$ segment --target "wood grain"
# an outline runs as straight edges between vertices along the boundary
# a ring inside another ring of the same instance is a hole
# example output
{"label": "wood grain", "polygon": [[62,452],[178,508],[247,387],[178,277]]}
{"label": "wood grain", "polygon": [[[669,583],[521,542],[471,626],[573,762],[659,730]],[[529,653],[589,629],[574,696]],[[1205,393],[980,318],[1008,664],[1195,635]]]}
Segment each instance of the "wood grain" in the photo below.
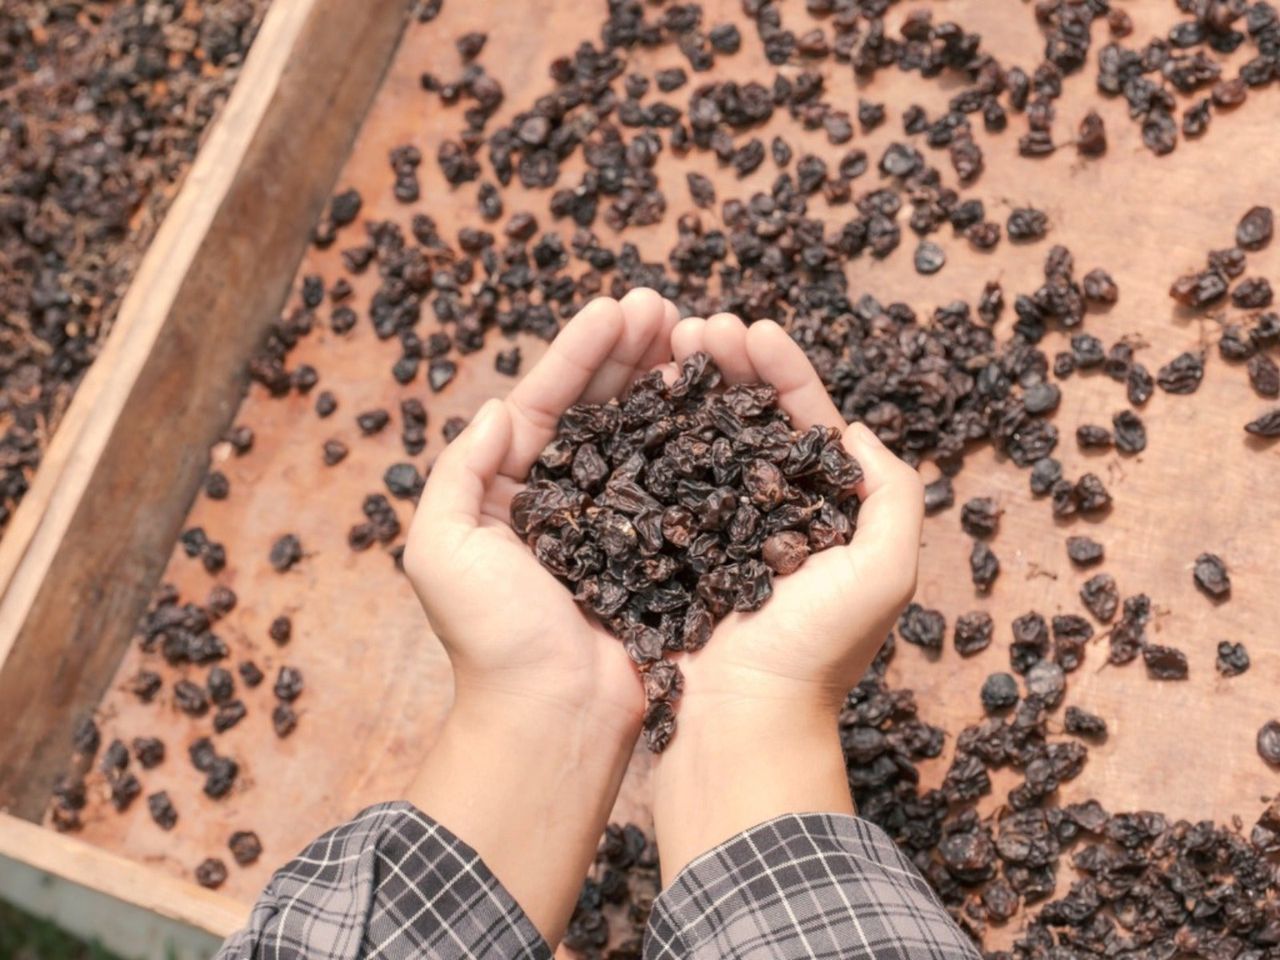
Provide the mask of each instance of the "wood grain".
{"label": "wood grain", "polygon": [[0,814],[0,857],[19,862],[128,904],[193,927],[217,932],[224,935],[243,924],[243,906],[233,899],[188,882],[166,878],[160,883],[151,865],[82,842],[71,836],[58,834],[10,814]]}
{"label": "wood grain", "polygon": [[[1154,807],[1177,817],[1252,820],[1278,780],[1252,749],[1256,728],[1274,714],[1280,657],[1271,627],[1280,617],[1280,593],[1274,586],[1277,448],[1247,440],[1240,426],[1266,406],[1250,390],[1243,369],[1223,363],[1212,348],[1218,326],[1172,310],[1166,291],[1175,276],[1200,264],[1206,249],[1229,245],[1237,218],[1253,203],[1280,204],[1271,155],[1280,103],[1275,91],[1256,92],[1240,110],[1217,117],[1207,137],[1157,161],[1144,149],[1121,101],[1101,103],[1112,146],[1104,160],[1082,161],[1065,140],[1095,99],[1091,68],[1068,80],[1056,130],[1064,148],[1040,162],[1016,156],[1018,118],[1003,137],[980,134],[988,169],[971,191],[1001,223],[1012,207],[1031,203],[1051,216],[1049,240],[980,254],[942,232],[949,263],[936,277],[919,277],[911,267],[911,235],[887,261],[857,260],[848,266],[852,289],[928,310],[959,297],[973,302],[988,279],[1000,279],[1008,297],[1035,290],[1051,242],[1070,247],[1079,273],[1105,265],[1122,287],[1119,305],[1087,319],[1086,328],[1109,344],[1123,335],[1142,339],[1139,356],[1153,371],[1183,350],[1209,348],[1209,374],[1194,397],[1156,395],[1142,412],[1151,439],[1148,451],[1134,458],[1077,451],[1073,430],[1083,422],[1102,423],[1125,406],[1123,387],[1101,376],[1078,376],[1064,384],[1058,455],[1071,477],[1090,469],[1104,478],[1116,501],[1105,522],[1056,523],[1046,502],[1029,498],[1026,473],[979,448],[956,481],[957,507],[927,521],[918,600],[954,618],[968,609],[986,608],[998,622],[996,641],[985,654],[963,661],[949,646],[933,664],[916,648],[901,649],[891,679],[917,690],[922,718],[954,731],[982,716],[976,692],[987,673],[1008,666],[1009,622],[1023,612],[1084,612],[1076,594],[1085,575],[1070,568],[1063,543],[1069,533],[1088,532],[1107,544],[1107,564],[1126,595],[1145,590],[1158,608],[1153,637],[1187,650],[1193,675],[1182,684],[1148,681],[1140,664],[1107,669],[1105,639],[1094,642],[1067,700],[1105,714],[1113,732],[1062,798],[1096,797],[1113,810]],[[209,724],[181,716],[164,695],[159,706],[141,706],[120,688],[147,659],[136,647],[125,652],[100,708],[106,736],[160,732],[175,759],[146,775],[146,789],[168,789],[184,818],[171,836],[157,831],[140,804],[121,817],[97,803],[83,834],[87,842],[151,864],[162,877],[185,877],[235,829],[256,829],[267,850],[258,866],[232,872],[225,891],[246,909],[273,868],[316,834],[368,803],[399,797],[431,743],[452,696],[448,666],[407,585],[383,550],[352,554],[344,541],[365,493],[382,490],[381,471],[403,457],[396,406],[403,396],[424,396],[431,415],[427,461],[440,447],[440,425],[511,388],[491,367],[501,336],[463,363],[456,382],[429,398],[421,383],[400,389],[388,377],[398,346],[377,341],[365,319],[345,338],[322,329],[299,347],[291,362],[314,364],[342,405],[329,421],[315,418],[308,397],[273,400],[253,388],[236,414],[259,438],[250,456],[214,453],[233,490],[225,502],[198,498],[186,520],[227,544],[230,563],[217,581],[236,589],[241,604],[218,628],[239,656],[252,656],[271,676],[282,663],[300,667],[307,680],[298,732],[281,742],[270,733],[270,684],[245,694],[249,718],[219,738],[219,748],[241,760],[245,774],[230,798],[210,802],[182,754]],[[551,89],[545,65],[596,34],[603,11],[552,0],[531,0],[517,22],[495,2],[448,3],[438,22],[410,27],[339,180],[364,194],[364,218],[407,221],[413,211],[430,212],[446,237],[475,219],[475,184],[451,190],[433,161],[439,143],[462,127],[460,109],[443,109],[417,85],[424,68],[452,78],[461,69],[451,39],[471,28],[490,33],[481,61],[508,91],[500,121]],[[860,96],[890,105],[886,127],[854,140],[874,158],[899,132],[901,110],[913,102],[939,113],[957,85],[893,72],[857,86],[847,68],[826,64],[829,97],[853,111]],[[950,0],[938,12],[981,34],[1000,59],[1033,67],[1043,44],[1028,5]],[[958,504],[973,495],[996,496],[1005,512],[993,544],[1004,569],[990,597],[978,597],[970,585]],[[770,163],[742,182],[697,153],[679,161],[665,152],[657,169],[675,211],[685,207],[684,173],[693,168],[714,178],[721,200],[767,188],[776,172]],[[422,204],[408,209],[393,200],[387,151],[405,142],[422,148]],[[1224,555],[1235,583],[1232,600],[1217,607],[1193,588],[1189,566],[1203,549]],[[648,822],[647,756],[637,753],[614,816]],[[712,77],[745,80],[772,76],[748,27],[741,54],[721,60]],[[1247,642],[1255,663],[1247,675],[1226,682],[1212,669],[1216,642],[1225,638]],[[188,599],[203,600],[214,581],[176,549],[164,574]],[[299,534],[308,557],[281,576],[266,563],[271,541],[290,530]],[[339,250],[363,238],[350,227],[331,251],[308,251],[298,275],[340,276]],[[647,259],[663,259],[674,241],[674,216],[661,225],[626,233]],[[1168,28],[1175,10],[1162,0],[1132,0],[1138,38]],[[820,132],[798,132],[779,120],[757,135],[783,131],[796,149],[838,158]],[[359,438],[353,417],[375,406],[393,410],[393,425],[375,438]],[[507,192],[506,211],[533,210],[547,229],[546,193]],[[632,53],[630,67],[644,73],[683,62],[676,50]],[[353,453],[338,469],[321,466],[319,445],[331,435],[349,442]],[[282,611],[293,616],[295,640],[278,649],[266,637],[267,624]],[[1280,276],[1280,244],[1250,258],[1250,273]],[[704,3],[708,24],[740,16],[734,0]],[[352,280],[362,305],[378,282],[370,274]],[[949,759],[948,753],[924,769],[926,783],[938,783]],[[816,213],[837,224],[849,214],[816,201]],[[786,11],[799,29],[806,19],[798,4]],[[529,364],[542,345],[520,340]],[[1056,333],[1044,343],[1050,353],[1063,345]],[[894,19],[926,3],[902,3]],[[854,186],[872,189],[874,172]],[[944,153],[930,159],[949,173]],[[578,157],[562,178],[576,179]],[[601,226],[606,245],[619,239]]]}
{"label": "wood grain", "polygon": [[72,404],[25,506],[17,514],[0,556],[0,664],[0,806],[32,818],[39,813],[76,716],[97,702],[143,607],[207,465],[207,448],[225,429],[242,393],[244,361],[277,313],[306,241],[307,226],[317,217],[398,36],[405,7],[402,0],[380,0],[357,9],[338,0],[287,0],[272,6],[238,83],[131,285],[112,333]]}

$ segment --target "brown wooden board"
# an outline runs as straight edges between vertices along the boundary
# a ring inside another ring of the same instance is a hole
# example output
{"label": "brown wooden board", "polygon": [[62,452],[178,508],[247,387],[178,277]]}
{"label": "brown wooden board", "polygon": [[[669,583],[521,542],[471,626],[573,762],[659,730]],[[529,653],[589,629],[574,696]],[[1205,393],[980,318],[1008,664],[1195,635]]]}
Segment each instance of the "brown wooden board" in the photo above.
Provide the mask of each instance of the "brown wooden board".
{"label": "brown wooden board", "polygon": [[[956,481],[957,506],[927,521],[918,600],[948,615],[986,608],[997,621],[996,643],[979,657],[962,661],[949,646],[933,664],[917,648],[901,648],[889,676],[916,690],[923,719],[954,731],[980,717],[977,689],[988,672],[1008,667],[1009,622],[1022,612],[1084,612],[1076,593],[1086,576],[1066,562],[1065,536],[1085,531],[1102,540],[1123,595],[1148,592],[1158,610],[1152,638],[1188,651],[1192,678],[1179,684],[1149,681],[1141,664],[1105,668],[1106,639],[1095,639],[1084,667],[1071,677],[1067,700],[1106,715],[1112,730],[1063,799],[1099,798],[1110,810],[1157,808],[1175,817],[1252,820],[1278,780],[1253,751],[1256,729],[1275,713],[1280,660],[1272,626],[1280,617],[1275,564],[1277,448],[1248,439],[1240,427],[1267,406],[1250,389],[1244,370],[1217,356],[1218,324],[1174,310],[1166,292],[1175,276],[1200,265],[1206,250],[1229,245],[1238,216],[1255,203],[1280,205],[1272,162],[1280,96],[1264,90],[1235,112],[1218,116],[1206,137],[1158,160],[1145,150],[1121,100],[1097,103],[1092,80],[1100,26],[1090,67],[1067,81],[1055,132],[1063,143],[1085,110],[1096,105],[1107,121],[1111,149],[1103,160],[1083,161],[1069,145],[1041,161],[1017,157],[1018,120],[1000,137],[979,133],[988,169],[971,190],[1001,223],[1013,206],[1031,204],[1050,214],[1049,239],[981,254],[942,231],[949,262],[936,277],[918,277],[911,265],[912,238],[884,262],[861,257],[848,267],[853,289],[928,310],[959,297],[973,302],[988,279],[1001,280],[1008,298],[1035,290],[1051,243],[1071,248],[1079,272],[1105,265],[1121,286],[1119,305],[1089,315],[1085,328],[1109,344],[1122,336],[1140,338],[1139,358],[1153,371],[1185,349],[1209,351],[1208,373],[1190,398],[1157,393],[1141,412],[1151,438],[1147,452],[1132,458],[1078,451],[1073,430],[1126,408],[1123,387],[1099,374],[1078,375],[1064,385],[1058,454],[1069,477],[1091,469],[1105,480],[1116,501],[1106,521],[1054,522],[1048,502],[1029,498],[1026,473],[978,448]],[[143,777],[146,790],[168,789],[182,817],[172,834],[156,830],[141,802],[123,816],[96,802],[81,837],[91,844],[155,866],[159,877],[186,877],[205,856],[223,854],[231,831],[254,828],[264,840],[265,857],[252,869],[232,869],[224,894],[246,908],[275,866],[326,827],[371,802],[399,798],[434,738],[451,698],[448,664],[406,583],[382,548],[354,554],[345,542],[365,494],[383,490],[381,472],[404,457],[399,440],[398,399],[419,395],[429,406],[431,444],[419,466],[441,448],[440,425],[512,386],[492,369],[493,353],[508,343],[496,333],[441,394],[430,396],[421,382],[401,389],[389,377],[399,347],[376,339],[362,311],[362,322],[344,338],[322,327],[291,354],[290,364],[312,363],[341,406],[327,421],[311,412],[315,396],[272,399],[255,386],[235,417],[256,431],[255,450],[240,459],[217,447],[212,460],[232,481],[228,500],[197,499],[186,521],[228,545],[229,567],[215,579],[176,548],[163,577],[200,603],[216,581],[236,590],[240,605],[218,628],[237,660],[250,655],[268,672],[268,683],[244,694],[250,716],[217,743],[242,763],[242,781],[225,801],[208,800],[185,758],[186,745],[210,728],[175,711],[166,690],[157,705],[141,706],[121,686],[151,658],[132,647],[124,654],[100,706],[104,736],[162,735],[172,758]],[[515,18],[498,2],[447,3],[438,21],[409,28],[339,182],[364,194],[363,220],[430,212],[446,237],[475,220],[475,184],[449,189],[434,161],[438,144],[462,128],[461,107],[447,109],[418,86],[424,68],[451,79],[461,68],[451,40],[470,28],[490,34],[480,61],[508,92],[499,123],[551,89],[546,64],[597,34],[604,8],[554,0],[530,0]],[[886,126],[854,140],[874,158],[900,131],[900,111],[913,102],[939,113],[958,84],[890,71],[859,87],[848,68],[825,63],[830,98],[853,110],[859,96],[889,104]],[[693,168],[714,178],[721,200],[767,188],[776,172],[771,162],[741,182],[702,153],[678,160],[667,152],[657,166],[672,208],[662,225],[626,233],[648,259],[663,259],[673,243],[675,213],[687,208],[684,173]],[[1000,60],[1034,66],[1043,46],[1030,5],[951,0],[936,13],[976,30]],[[1005,511],[993,545],[1004,569],[989,598],[975,595],[966,569],[970,540],[959,528],[959,504],[976,495],[995,496]],[[306,679],[299,729],[284,742],[272,735],[270,681],[282,663],[300,667]],[[393,200],[387,151],[406,142],[422,149],[422,202],[406,207]],[[1192,586],[1191,563],[1205,549],[1225,557],[1235,585],[1231,601],[1216,606]],[[744,26],[743,49],[700,80],[771,78],[752,28]],[[647,757],[638,751],[614,814],[647,822]],[[1212,666],[1220,638],[1248,643],[1255,665],[1244,677],[1223,681]],[[1163,0],[1126,2],[1140,39],[1168,28],[1177,10]],[[351,226],[330,250],[308,252],[298,275],[340,276],[339,250],[364,238]],[[266,562],[270,544],[286,531],[299,534],[307,558],[283,576]],[[783,129],[794,147],[837,159],[843,150],[780,119],[757,136]],[[547,194],[517,187],[504,192],[507,213],[529,209],[548,228]],[[354,415],[377,406],[393,411],[392,426],[374,438],[359,438]],[[675,48],[631,55],[640,73],[683,62]],[[1280,278],[1280,243],[1250,258],[1249,273]],[[335,469],[322,466],[319,447],[330,436],[349,442],[352,455]],[[267,637],[267,625],[280,612],[293,617],[294,640],[279,649]],[[738,2],[705,2],[707,24],[740,17]],[[372,272],[352,280],[362,309],[377,282]],[[950,758],[925,765],[925,779],[938,783]],[[49,630],[48,644],[74,650],[66,633]],[[542,345],[525,339],[525,363],[533,363]],[[807,17],[797,3],[785,15],[800,28]],[[889,22],[930,3],[903,3]],[[565,166],[562,181],[576,180],[580,158]],[[989,813],[1005,793],[999,787],[981,808]],[[1064,341],[1053,333],[1042,345],[1052,354]],[[950,175],[943,153],[929,157]],[[875,172],[854,184],[870,190]]]}
{"label": "brown wooden board", "polygon": [[403,21],[402,0],[380,0],[359,16],[334,0],[291,0],[272,9],[245,71],[131,286],[99,362],[88,375],[44,461],[44,467],[0,548],[0,731],[0,805],[30,817],[39,810],[75,715],[100,697],[205,469],[207,448],[225,429],[244,387],[244,361],[276,313],[307,238],[302,225],[318,215]]}
{"label": "brown wooden board", "polygon": [[244,360],[275,316],[308,237],[397,41],[408,8],[404,0],[379,0],[356,7],[341,0],[282,0],[272,5],[240,77],[136,275],[98,361],[82,383],[0,548],[0,811],[0,853],[186,922],[223,930],[242,911],[234,902],[185,883],[154,883],[157,874],[79,839],[53,837],[29,823],[39,819],[54,775],[67,764],[67,739],[75,719],[93,709],[110,681],[207,466],[207,446],[223,432],[244,392]]}

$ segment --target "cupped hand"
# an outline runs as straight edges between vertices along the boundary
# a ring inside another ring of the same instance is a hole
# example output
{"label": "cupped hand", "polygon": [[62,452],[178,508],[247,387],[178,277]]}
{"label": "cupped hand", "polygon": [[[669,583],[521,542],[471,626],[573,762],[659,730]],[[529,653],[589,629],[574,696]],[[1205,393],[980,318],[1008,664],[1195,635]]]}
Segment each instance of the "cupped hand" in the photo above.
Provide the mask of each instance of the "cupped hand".
{"label": "cupped hand", "polygon": [[676,735],[654,769],[654,815],[663,872],[668,879],[701,854],[750,827],[790,813],[852,814],[854,807],[835,717],[849,690],[862,677],[914,589],[923,510],[923,487],[916,472],[895,457],[862,425],[846,426],[800,347],[774,322],[757,322],[748,329],[735,316],[724,315],[681,321],[671,335],[676,362],[700,350],[713,356],[727,383],[765,381],[777,387],[780,405],[799,430],[820,424],[840,430],[845,448],[860,462],[864,475],[857,526],[851,542],[809,556],[798,571],[773,579],[773,594],[757,612],[731,613],[716,625],[705,648],[683,657],[684,689]]}
{"label": "cupped hand", "polygon": [[686,702],[812,704],[834,713],[869,666],[915,589],[923,510],[923,488],[918,473],[891,453],[865,425],[846,425],[802,349],[776,323],[765,321],[747,327],[733,315],[721,314],[708,319],[690,318],[680,322],[671,334],[676,363],[701,350],[712,355],[728,383],[767,381],[777,387],[780,405],[800,430],[819,424],[841,430],[845,448],[861,465],[865,476],[858,492],[861,506],[852,542],[811,555],[795,573],[774,578],[774,595],[756,612],[730,614],[717,625],[706,648],[683,659]]}
{"label": "cupped hand", "polygon": [[437,457],[408,534],[403,564],[433,627],[452,661],[458,691],[475,690],[568,710],[590,707],[625,727],[636,728],[643,709],[642,686],[620,643],[583,611],[510,528],[510,504],[544,446],[553,438],[560,415],[575,402],[604,402],[622,393],[636,377],[671,359],[670,335],[679,317],[674,306],[651,290],[635,290],[619,301],[603,298],[590,302],[560,333],[540,360],[504,400],[488,400],[465,430]]}

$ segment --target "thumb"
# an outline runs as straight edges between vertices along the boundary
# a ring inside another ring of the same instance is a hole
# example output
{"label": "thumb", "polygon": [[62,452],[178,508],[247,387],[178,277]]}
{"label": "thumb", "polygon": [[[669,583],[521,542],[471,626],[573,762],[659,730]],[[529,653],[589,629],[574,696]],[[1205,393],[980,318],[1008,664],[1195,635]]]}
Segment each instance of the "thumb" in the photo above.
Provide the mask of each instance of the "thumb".
{"label": "thumb", "polygon": [[461,537],[478,526],[485,494],[494,481],[511,444],[512,431],[510,415],[503,401],[491,399],[482,406],[466,429],[440,453],[433,465],[412,523],[406,544],[405,565],[411,576],[419,558],[430,548],[433,553],[451,550]]}
{"label": "thumb", "polygon": [[854,537],[847,546],[831,548],[810,556],[796,573],[775,580],[775,598],[751,616],[758,617],[762,635],[783,636],[798,630],[841,672],[850,667],[850,686],[861,674],[915,589],[923,506],[923,489],[917,472],[892,454],[864,425],[854,423],[843,432],[844,448],[861,463],[865,478],[858,490],[862,500]]}
{"label": "thumb", "polygon": [[[883,639],[885,624],[891,624],[915,590],[918,568],[918,556],[923,518],[923,487],[917,472],[894,455],[868,428],[858,422],[847,427],[842,438],[844,447],[860,464],[865,476],[858,490],[861,500],[855,532],[850,544],[825,550],[809,558],[793,576],[803,584],[809,612],[805,624],[824,636],[851,636],[876,635],[876,643]],[[780,583],[777,588],[780,593],[788,589]]]}

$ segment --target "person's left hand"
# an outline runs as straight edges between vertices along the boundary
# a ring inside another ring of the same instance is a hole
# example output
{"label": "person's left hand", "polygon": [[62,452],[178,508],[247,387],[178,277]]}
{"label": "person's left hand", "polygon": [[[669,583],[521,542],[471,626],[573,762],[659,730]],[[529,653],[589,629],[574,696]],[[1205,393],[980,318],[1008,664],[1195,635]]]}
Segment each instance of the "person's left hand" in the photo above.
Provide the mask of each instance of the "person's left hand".
{"label": "person's left hand", "polygon": [[616,798],[641,727],[644,688],[620,642],[584,611],[510,527],[510,505],[567,407],[579,401],[602,403],[625,391],[635,377],[671,359],[670,334],[677,320],[676,308],[651,290],[636,290],[618,302],[601,298],[587,305],[559,334],[542,358],[505,400],[491,400],[435,462],[409,532],[404,567],[454,668],[455,699],[447,719],[407,791],[407,797],[475,849],[553,947],[564,930]]}
{"label": "person's left hand", "polygon": [[504,400],[488,400],[470,424],[437,458],[409,532],[403,563],[434,630],[449,653],[459,694],[473,691],[574,712],[590,706],[595,719],[637,730],[644,703],[641,683],[620,642],[574,601],[570,592],[547,571],[510,527],[510,504],[545,445],[552,440],[561,414],[575,402],[602,403],[624,392],[636,377],[671,359],[670,334],[678,319],[676,307],[651,290],[638,288],[619,301],[603,298],[592,301],[562,330],[543,357]]}

